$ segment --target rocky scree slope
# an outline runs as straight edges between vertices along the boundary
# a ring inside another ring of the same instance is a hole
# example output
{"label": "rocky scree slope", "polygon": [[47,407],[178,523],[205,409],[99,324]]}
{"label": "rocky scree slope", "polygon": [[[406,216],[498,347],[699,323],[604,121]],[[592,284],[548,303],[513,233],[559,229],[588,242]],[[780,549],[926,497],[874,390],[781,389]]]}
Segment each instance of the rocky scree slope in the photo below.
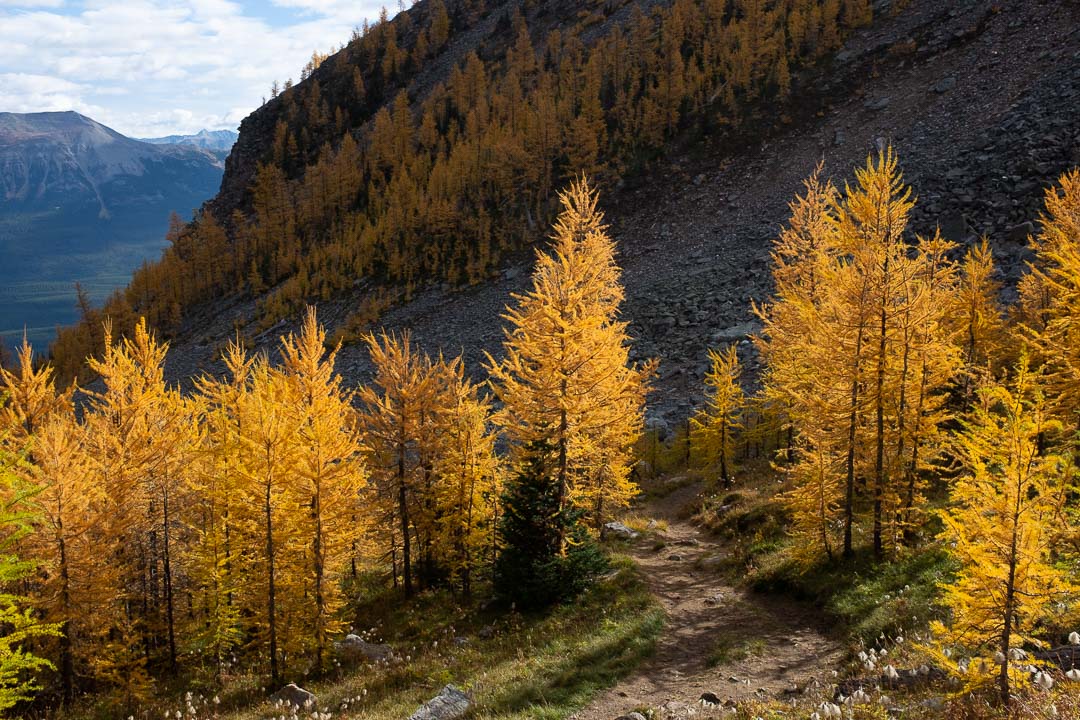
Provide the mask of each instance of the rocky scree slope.
{"label": "rocky scree slope", "polygon": [[[803,78],[789,108],[762,110],[757,126],[738,135],[686,143],[649,174],[604,195],[602,202],[619,248],[627,296],[623,312],[636,339],[635,356],[661,358],[661,369],[651,401],[651,422],[660,429],[682,418],[699,402],[708,346],[739,341],[753,377],[757,368],[745,336],[756,328],[750,305],[770,293],[769,256],[771,242],[787,218],[787,204],[819,162],[841,183],[875,149],[892,142],[918,199],[911,230],[928,234],[938,225],[948,237],[967,244],[987,234],[1006,280],[1015,281],[1030,255],[1026,236],[1037,228],[1043,195],[1063,170],[1080,162],[1080,7],[1076,3],[1009,0],[999,2],[911,0],[894,11],[888,2],[875,3],[875,24],[854,34],[835,57]],[[388,310],[379,321],[389,330],[411,329],[419,344],[430,351],[463,352],[469,369],[480,373],[484,350],[498,355],[503,323],[500,316],[511,293],[528,289],[530,250],[512,260],[497,280],[469,288],[432,287],[419,291],[409,303]],[[255,315],[255,301],[232,299],[192,314],[174,343],[167,370],[172,378],[182,380],[202,371],[220,372],[219,349]],[[337,366],[348,382],[365,382],[370,372],[366,349],[360,344],[343,347]],[[360,301],[359,293],[319,305],[320,319],[334,329]],[[279,336],[295,328],[283,322],[255,337],[255,346],[273,351]]]}

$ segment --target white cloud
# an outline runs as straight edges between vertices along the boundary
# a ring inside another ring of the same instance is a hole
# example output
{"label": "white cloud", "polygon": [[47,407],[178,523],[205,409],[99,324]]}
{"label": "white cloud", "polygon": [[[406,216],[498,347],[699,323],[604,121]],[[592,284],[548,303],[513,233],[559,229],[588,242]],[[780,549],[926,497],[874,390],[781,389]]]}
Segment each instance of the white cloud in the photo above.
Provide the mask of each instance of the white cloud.
{"label": "white cloud", "polygon": [[64,6],[64,0],[0,0],[0,7],[10,7],[33,8],[41,7],[58,8]]}
{"label": "white cloud", "polygon": [[275,7],[224,0],[71,0],[64,6],[55,0],[16,2],[0,1],[0,111],[20,112],[75,109],[132,136],[194,132],[202,128],[235,128],[240,119],[256,108],[274,80],[296,79],[313,50],[329,51],[348,40],[352,27],[377,14],[382,1],[318,2],[311,0],[275,0]]}

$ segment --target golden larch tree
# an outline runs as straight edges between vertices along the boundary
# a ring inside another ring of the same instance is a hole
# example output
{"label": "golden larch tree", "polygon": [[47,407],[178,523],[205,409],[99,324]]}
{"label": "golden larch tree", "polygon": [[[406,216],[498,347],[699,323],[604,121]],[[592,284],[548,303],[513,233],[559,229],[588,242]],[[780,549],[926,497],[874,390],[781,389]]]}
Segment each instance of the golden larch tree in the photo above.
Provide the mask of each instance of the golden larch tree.
{"label": "golden larch tree", "polygon": [[495,448],[496,436],[491,420],[492,408],[490,399],[480,394],[480,388],[465,377],[462,362],[456,359],[445,364],[445,405],[437,410],[440,444],[435,469],[438,478],[437,495],[440,552],[452,581],[459,583],[463,594],[470,595],[477,570],[490,559],[495,546],[495,528],[501,484],[501,467]]}
{"label": "golden larch tree", "polygon": [[575,502],[597,523],[601,523],[602,513],[626,503],[635,491],[629,476],[633,447],[642,430],[645,389],[655,364],[634,365],[629,359],[629,340],[625,322],[617,319],[623,292],[613,244],[597,206],[597,195],[582,178],[560,195],[564,210],[555,225],[551,252],[538,254],[531,291],[513,297],[516,303],[503,316],[512,326],[505,330],[504,357],[498,361],[488,355],[491,383],[503,406],[495,418],[512,445],[511,462],[517,465],[526,449],[540,442],[550,445],[554,457],[559,509]]}
{"label": "golden larch tree", "polygon": [[709,349],[710,368],[705,376],[706,394],[706,405],[691,420],[692,443],[699,458],[703,458],[707,466],[719,466],[720,479],[726,485],[730,485],[733,459],[734,436],[742,427],[741,414],[745,400],[739,381],[741,370],[735,344],[721,350]]}
{"label": "golden larch tree", "polygon": [[1060,187],[1047,190],[1041,232],[1032,240],[1036,256],[1030,271],[1020,282],[1022,333],[1034,346],[1038,353],[1036,359],[1045,363],[1045,382],[1056,413],[1071,424],[1070,430],[1077,430],[1080,405],[1077,390],[1080,386],[1080,343],[1074,328],[1075,320],[1080,314],[1080,170],[1074,170],[1060,177]]}
{"label": "golden larch tree", "polygon": [[950,620],[933,624],[938,641],[943,647],[959,646],[974,657],[961,674],[967,686],[996,682],[1003,701],[1009,703],[1014,685],[1027,683],[1030,673],[1015,661],[1014,650],[1028,643],[1040,645],[1032,632],[1053,610],[1056,600],[1073,589],[1067,575],[1052,563],[1051,551],[1064,500],[1072,488],[1073,470],[1069,456],[1040,450],[1041,438],[1062,428],[1050,415],[1038,375],[1029,369],[1026,356],[1022,356],[1008,384],[987,379],[971,413],[955,436],[954,451],[963,471],[952,487],[952,506],[939,513],[944,526],[940,539],[948,543],[961,566],[955,581],[942,587]]}
{"label": "golden larch tree", "polygon": [[272,684],[279,685],[284,669],[284,659],[293,655],[297,638],[289,632],[289,608],[302,598],[302,589],[296,583],[295,561],[287,552],[298,540],[298,515],[306,498],[297,497],[293,477],[297,464],[296,428],[287,404],[288,393],[283,376],[271,366],[265,356],[259,356],[250,367],[249,391],[243,395],[240,441],[244,460],[239,466],[239,502],[247,545],[245,550],[258,560],[252,567],[244,587],[244,602],[251,611],[258,646],[267,652]]}
{"label": "golden larch tree", "polygon": [[399,336],[382,334],[381,338],[370,334],[366,339],[375,371],[374,383],[359,389],[358,394],[363,409],[362,421],[370,470],[379,513],[376,523],[388,541],[395,583],[397,578],[397,546],[401,546],[401,572],[406,595],[411,596],[415,591],[413,550],[416,525],[416,495],[430,469],[425,467],[422,458],[430,456],[433,449],[422,447],[431,434],[423,425],[434,418],[438,386],[428,357],[414,348],[409,333]]}
{"label": "golden larch tree", "polygon": [[961,263],[959,281],[956,296],[958,331],[964,362],[970,372],[995,366],[1006,340],[1004,319],[1000,300],[1001,284],[997,277],[992,251],[988,239],[984,238],[967,250]]}
{"label": "golden larch tree", "polygon": [[296,428],[296,448],[292,478],[295,495],[306,509],[298,521],[298,540],[309,547],[304,575],[310,601],[304,609],[305,624],[311,633],[316,669],[322,669],[331,636],[343,626],[339,612],[344,603],[341,587],[342,573],[348,566],[357,541],[365,529],[358,513],[361,492],[366,488],[367,475],[361,455],[362,449],[350,393],[343,389],[341,379],[334,369],[337,350],[325,352],[325,331],[318,325],[314,308],[309,308],[299,335],[286,337],[282,345],[284,383],[291,424]]}
{"label": "golden larch tree", "polygon": [[86,429],[70,415],[55,414],[38,424],[33,443],[34,462],[28,465],[30,480],[39,490],[35,497],[38,513],[34,534],[29,537],[26,547],[39,564],[40,584],[35,590],[35,604],[41,610],[46,621],[59,624],[60,630],[57,667],[63,696],[68,701],[74,697],[79,669],[87,667],[97,647],[99,629],[108,625],[109,599],[111,595],[109,568],[102,566],[99,550],[101,539],[98,527],[103,497],[101,487],[94,482],[85,446]]}

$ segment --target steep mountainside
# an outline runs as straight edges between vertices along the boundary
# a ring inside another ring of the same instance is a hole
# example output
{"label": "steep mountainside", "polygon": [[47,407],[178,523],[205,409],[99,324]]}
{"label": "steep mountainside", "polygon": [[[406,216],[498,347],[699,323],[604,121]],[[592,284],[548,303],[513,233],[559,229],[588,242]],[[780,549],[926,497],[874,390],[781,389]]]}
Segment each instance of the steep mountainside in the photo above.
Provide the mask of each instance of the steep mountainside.
{"label": "steep mountainside", "polygon": [[[965,243],[985,232],[1007,277],[1015,280],[1027,255],[1026,234],[1036,226],[1043,193],[1063,168],[1080,163],[1080,124],[1073,111],[1080,96],[1080,9],[1073,3],[1023,1],[938,3],[927,0],[875,4],[874,24],[851,35],[837,54],[806,65],[792,77],[790,101],[756,100],[740,125],[706,133],[685,127],[668,141],[666,155],[605,188],[603,202],[620,249],[627,290],[625,314],[638,341],[636,353],[662,359],[653,412],[670,420],[681,417],[696,400],[708,345],[742,340],[753,327],[751,304],[769,293],[768,252],[802,180],[824,159],[827,171],[842,180],[878,146],[892,142],[918,198],[913,231],[930,232],[939,224],[944,234]],[[527,287],[531,249],[508,253],[496,278],[460,289],[445,283],[419,286],[408,301],[385,310],[377,322],[393,329],[409,328],[427,350],[463,351],[470,366],[478,369],[485,350],[498,353],[502,309],[510,294]],[[175,334],[169,372],[178,380],[216,365],[217,352],[238,327],[257,347],[268,348],[293,325],[287,318],[268,328],[260,319],[265,297],[235,294],[192,306]],[[245,207],[243,188],[272,139],[277,102],[245,121],[215,208],[234,210]],[[482,53],[511,22],[494,13],[450,42],[445,57],[412,78],[411,93],[432,85],[473,48]],[[357,288],[317,296],[321,318],[333,328],[352,327],[350,317],[370,299],[372,284],[357,282]],[[339,367],[349,380],[363,380],[367,373],[366,350],[352,343],[342,350]],[[548,18],[546,29],[564,27],[574,19],[559,3],[533,3],[528,19]],[[621,5],[605,18],[617,18],[631,10]],[[311,78],[325,78],[327,62]]]}
{"label": "steep mountainside", "polygon": [[0,308],[0,333],[18,335],[25,326],[43,348],[55,325],[69,323],[77,317],[73,284],[81,280],[96,301],[124,282],[125,276],[146,259],[159,254],[171,210],[188,214],[219,188],[223,163],[208,151],[192,146],[147,144],[126,137],[86,117],[73,112],[25,114],[0,113],[0,255],[4,260]]}
{"label": "steep mountainside", "polygon": [[[366,288],[366,299],[348,321],[354,335],[380,310],[410,297],[416,289],[444,281],[454,285],[482,283],[515,251],[544,237],[558,205],[558,189],[581,172],[606,189],[654,170],[673,142],[709,136],[733,138],[763,122],[770,124],[797,86],[792,73],[814,66],[838,48],[847,33],[871,21],[870,0],[781,0],[770,4],[749,0],[603,0],[587,3],[486,0],[428,0],[358,31],[347,46],[323,62],[314,57],[297,85],[288,84],[242,123],[240,138],[228,159],[221,192],[196,221],[179,231],[161,261],[138,271],[124,295],[104,309],[123,331],[141,314],[170,338],[180,330],[182,319],[223,298],[257,297],[257,330],[293,315],[307,303]],[[62,375],[74,373],[84,354],[100,346],[100,324],[95,315],[61,339],[55,351]]]}

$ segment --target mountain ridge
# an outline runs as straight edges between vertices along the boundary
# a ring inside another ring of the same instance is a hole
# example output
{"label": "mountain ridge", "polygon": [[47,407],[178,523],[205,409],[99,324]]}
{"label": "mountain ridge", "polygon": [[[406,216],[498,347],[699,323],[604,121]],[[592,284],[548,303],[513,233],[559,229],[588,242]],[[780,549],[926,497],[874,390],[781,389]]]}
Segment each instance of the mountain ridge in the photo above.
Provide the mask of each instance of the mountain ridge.
{"label": "mountain ridge", "polygon": [[157,145],[189,145],[218,153],[228,154],[238,137],[238,132],[231,130],[213,130],[203,129],[193,134],[177,134],[160,137],[142,138],[136,138],[142,142]]}
{"label": "mountain ridge", "polygon": [[0,255],[5,259],[3,296],[0,311],[0,332],[17,340],[25,327],[36,346],[44,348],[56,325],[68,324],[77,320],[75,282],[80,282],[93,302],[100,303],[144,261],[158,256],[164,244],[171,210],[191,218],[191,213],[219,188],[223,163],[209,151],[192,146],[147,144],[130,138],[75,111],[25,114],[0,113]]}
{"label": "mountain ridge", "polygon": [[74,111],[23,114],[0,113],[0,188],[5,202],[11,204],[46,205],[78,188],[92,192],[100,206],[100,218],[108,219],[110,212],[100,185],[120,176],[142,176],[148,173],[148,164],[171,160],[195,164],[202,162],[221,169],[221,161],[211,154],[195,147],[172,144],[150,144],[126,136]]}

